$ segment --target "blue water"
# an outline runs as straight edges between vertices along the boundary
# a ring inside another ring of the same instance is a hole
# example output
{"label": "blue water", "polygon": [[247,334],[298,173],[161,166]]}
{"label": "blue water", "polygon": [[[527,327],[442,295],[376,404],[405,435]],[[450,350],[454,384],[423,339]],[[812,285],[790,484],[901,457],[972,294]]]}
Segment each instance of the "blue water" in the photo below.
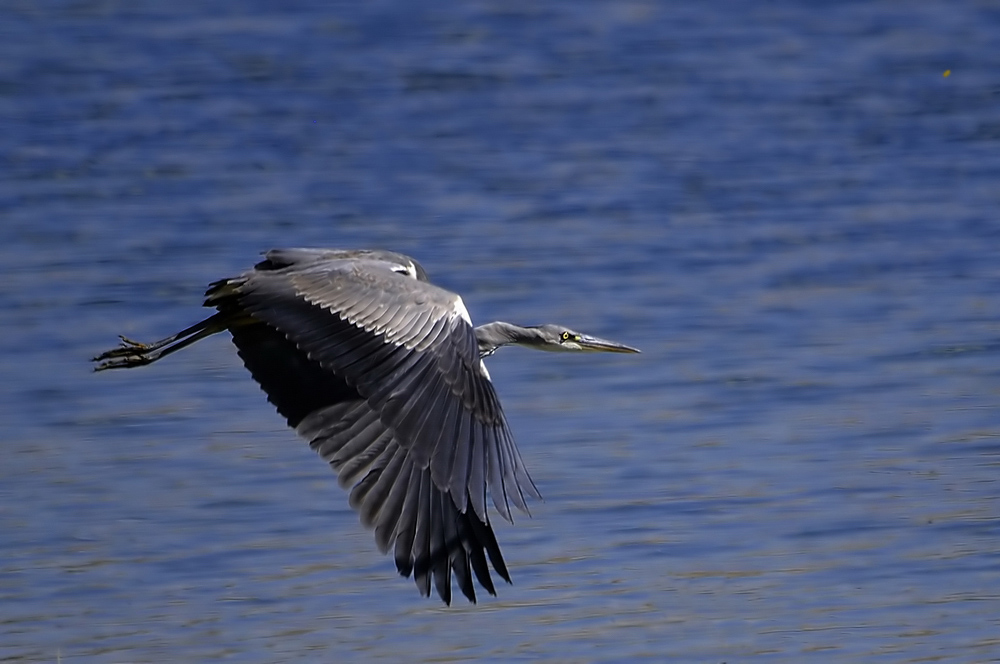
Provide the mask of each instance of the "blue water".
{"label": "blue water", "polygon": [[[0,420],[0,661],[386,661],[1000,662],[1000,9],[987,2],[720,2],[509,3],[13,2],[0,5]],[[273,246],[384,247],[417,256],[437,283],[461,293],[475,321],[556,322],[642,348],[643,355],[569,356],[503,349],[488,365],[527,464],[544,497],[513,525],[495,524],[515,582],[475,606],[424,599],[375,549],[328,468],[281,423],[221,335],[143,370],[92,374],[87,359],[115,343],[115,334],[152,340],[201,319],[200,296],[209,281],[238,273]]]}

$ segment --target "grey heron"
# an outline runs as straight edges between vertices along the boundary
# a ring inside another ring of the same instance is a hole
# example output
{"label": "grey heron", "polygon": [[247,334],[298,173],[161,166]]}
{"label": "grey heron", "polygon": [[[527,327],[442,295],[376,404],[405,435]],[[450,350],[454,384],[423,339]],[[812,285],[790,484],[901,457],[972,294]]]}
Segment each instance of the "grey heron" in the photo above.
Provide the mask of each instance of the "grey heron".
{"label": "grey heron", "polygon": [[262,261],[243,274],[211,283],[203,305],[218,309],[214,315],[165,339],[147,345],[122,337],[121,345],[94,358],[97,371],[147,365],[212,334],[228,330],[247,369],[288,424],[331,464],[363,524],[373,530],[380,552],[392,550],[399,574],[413,577],[422,596],[429,596],[432,582],[442,601],[451,603],[451,576],[470,602],[476,602],[473,575],[488,593],[496,594],[486,559],[507,583],[511,581],[488,517],[487,494],[502,517],[511,520],[510,504],[526,512],[526,496],[541,498],[523,464],[482,359],[511,344],[552,351],[638,353],[637,349],[555,325],[525,327],[498,321],[474,328],[460,296],[429,283],[426,272],[413,258],[384,250],[282,249],[266,252]]}

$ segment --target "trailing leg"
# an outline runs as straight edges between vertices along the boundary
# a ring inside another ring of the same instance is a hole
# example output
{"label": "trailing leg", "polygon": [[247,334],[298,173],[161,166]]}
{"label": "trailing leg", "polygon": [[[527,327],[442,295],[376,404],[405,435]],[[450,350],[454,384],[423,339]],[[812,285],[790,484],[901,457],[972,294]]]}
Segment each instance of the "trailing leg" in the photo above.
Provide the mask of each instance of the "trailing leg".
{"label": "trailing leg", "polygon": [[146,365],[192,344],[206,337],[227,329],[232,321],[231,314],[220,312],[180,332],[155,342],[147,344],[134,341],[123,336],[121,345],[94,358],[93,361],[101,363],[95,367],[95,371],[120,368],[129,368]]}

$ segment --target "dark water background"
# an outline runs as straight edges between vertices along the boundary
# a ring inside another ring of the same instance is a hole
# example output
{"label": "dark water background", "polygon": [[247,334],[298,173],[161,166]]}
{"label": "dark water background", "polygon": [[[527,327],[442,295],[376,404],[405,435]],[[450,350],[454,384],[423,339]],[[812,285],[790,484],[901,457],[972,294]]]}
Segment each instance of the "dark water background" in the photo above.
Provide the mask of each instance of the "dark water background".
{"label": "dark water background", "polygon": [[[0,420],[0,661],[387,661],[974,662],[1000,661],[1000,5],[987,1],[865,2],[57,2],[14,0],[0,4]],[[497,525],[515,584],[474,606],[421,599],[360,526],[328,468],[282,424],[221,336],[144,370],[94,375],[86,360],[124,334],[149,341],[196,321],[205,284],[243,270],[271,246],[385,247],[416,255],[439,284],[462,293],[474,319],[559,323],[642,347],[643,356],[567,356],[503,350],[489,365],[527,464],[546,499],[513,526]]]}

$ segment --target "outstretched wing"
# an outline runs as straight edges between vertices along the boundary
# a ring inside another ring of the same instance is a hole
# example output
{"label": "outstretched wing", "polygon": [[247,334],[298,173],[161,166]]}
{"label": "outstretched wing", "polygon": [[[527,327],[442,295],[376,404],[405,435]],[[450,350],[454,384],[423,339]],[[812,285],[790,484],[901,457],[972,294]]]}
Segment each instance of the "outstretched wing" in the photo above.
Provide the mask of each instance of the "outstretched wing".
{"label": "outstretched wing", "polygon": [[490,594],[496,594],[486,560],[507,583],[511,581],[489,520],[481,521],[473,512],[460,512],[449,495],[434,484],[428,469],[420,470],[358,393],[341,379],[311,360],[276,330],[260,323],[232,327],[233,339],[247,368],[288,423],[335,468],[342,486],[355,485],[349,501],[366,527],[374,528],[377,546],[384,553],[392,549],[399,574],[412,575],[422,595],[430,595],[431,582],[444,602],[451,603],[451,574],[462,592],[470,601],[476,601],[472,574]]}
{"label": "outstretched wing", "polygon": [[414,278],[424,272],[401,255],[384,256],[327,254],[319,256],[285,251],[268,253],[267,260],[240,278],[217,283],[209,290],[207,304],[248,314],[254,322],[230,327],[244,362],[290,424],[335,468],[343,485],[354,485],[350,501],[368,527],[374,527],[378,546],[385,552],[392,546],[400,573],[413,573],[421,592],[428,595],[431,579],[443,600],[450,601],[450,574],[454,572],[462,593],[474,600],[470,569],[489,592],[494,592],[486,563],[487,557],[500,576],[510,581],[486,513],[486,493],[490,493],[499,512],[510,520],[509,500],[525,511],[524,493],[538,497],[513,441],[489,377],[480,360],[474,330],[459,296]]}

